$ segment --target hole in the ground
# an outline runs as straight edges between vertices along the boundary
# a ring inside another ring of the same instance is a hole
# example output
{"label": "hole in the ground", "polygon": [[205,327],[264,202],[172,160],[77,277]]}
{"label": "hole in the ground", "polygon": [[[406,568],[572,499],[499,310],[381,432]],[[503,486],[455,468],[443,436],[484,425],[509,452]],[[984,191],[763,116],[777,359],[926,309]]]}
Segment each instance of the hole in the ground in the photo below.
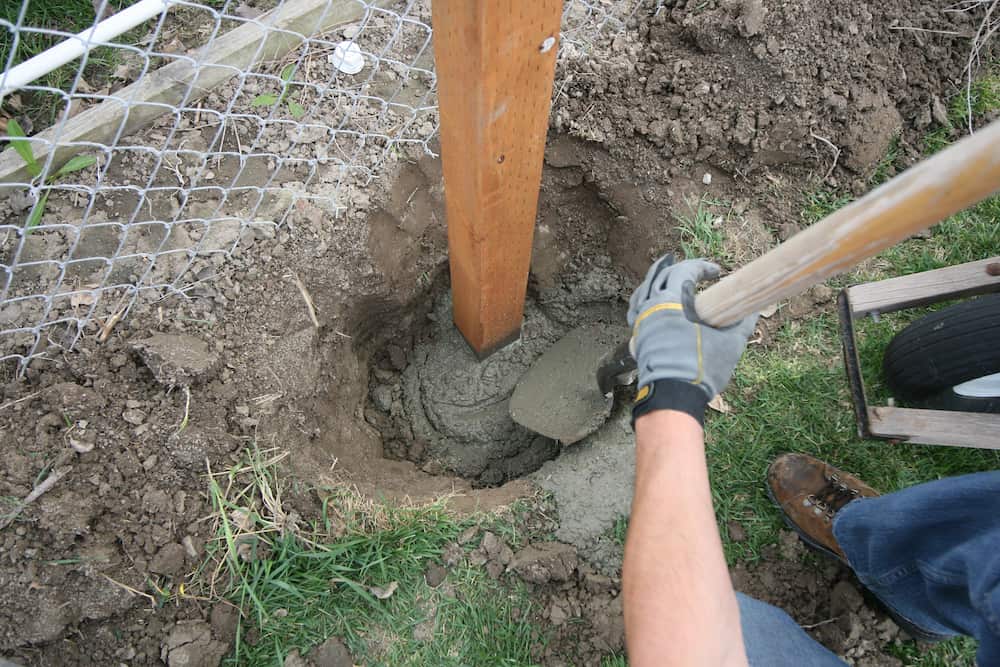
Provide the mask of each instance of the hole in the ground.
{"label": "hole in the ground", "polygon": [[475,486],[495,486],[533,472],[560,453],[559,443],[516,424],[509,415],[509,398],[517,382],[539,356],[568,331],[583,324],[622,325],[631,281],[607,255],[608,230],[616,214],[582,179],[559,175],[548,194],[551,200],[541,205],[542,248],[536,243],[532,274],[520,340],[479,362],[452,323],[449,287],[443,277],[424,297],[434,304],[426,316],[414,318],[414,324],[372,354],[365,419],[381,433],[386,458],[411,461],[430,474],[455,474],[471,480]]}

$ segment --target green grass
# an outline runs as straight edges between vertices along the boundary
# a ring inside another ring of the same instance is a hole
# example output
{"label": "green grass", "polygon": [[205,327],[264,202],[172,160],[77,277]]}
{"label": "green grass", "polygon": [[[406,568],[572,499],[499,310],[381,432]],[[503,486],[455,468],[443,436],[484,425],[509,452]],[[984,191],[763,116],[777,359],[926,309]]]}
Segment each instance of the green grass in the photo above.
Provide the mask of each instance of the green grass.
{"label": "green grass", "polygon": [[610,531],[610,537],[617,545],[624,546],[626,541],[628,524],[628,516],[620,516],[615,521]]}
{"label": "green grass", "polygon": [[[92,26],[95,18],[94,8],[90,0],[27,0],[27,9],[22,19],[20,15],[22,2],[11,0],[0,4],[0,18],[16,26],[21,19],[22,28],[16,46],[13,34],[9,28],[0,29],[0,64],[5,68],[14,49],[12,65],[18,64],[63,41],[62,36],[30,31],[26,28],[55,30],[75,34]],[[60,96],[41,92],[23,94],[25,110],[36,123],[35,131],[54,122],[56,115],[64,104]],[[99,47],[88,53],[84,77],[91,85],[97,85],[110,74],[120,62],[120,50],[109,47]],[[80,60],[75,60],[32,83],[67,91],[77,75]],[[109,15],[133,3],[128,0],[108,0]],[[127,40],[127,36],[121,36],[118,41]]]}
{"label": "green grass", "polygon": [[975,667],[976,642],[968,638],[958,638],[935,646],[926,652],[922,652],[918,646],[911,642],[889,647],[889,653],[899,658],[909,667]]}
{"label": "green grass", "polygon": [[[684,213],[675,214],[681,238],[681,248],[685,258],[706,257],[721,261],[725,259],[724,242],[724,225],[731,216],[731,207],[722,202],[704,196],[700,199],[687,201],[688,210]],[[726,209],[720,214],[720,209]]]}
{"label": "green grass", "polygon": [[924,140],[924,152],[930,155],[944,148],[954,140],[968,132],[970,108],[974,119],[980,117],[1000,107],[1000,62],[995,62],[984,68],[985,73],[974,82],[968,91],[964,86],[951,97],[947,106],[947,124],[938,127],[928,133]]}
{"label": "green grass", "polygon": [[805,193],[803,206],[800,216],[806,225],[810,225],[822,219],[851,202],[852,198],[845,194],[840,194],[824,188]]}
{"label": "green grass", "polygon": [[867,180],[868,185],[873,188],[883,183],[888,180],[897,173],[901,156],[900,141],[900,137],[897,133],[890,141],[888,149],[882,159],[878,162]]}
{"label": "green grass", "polygon": [[[535,609],[523,584],[491,580],[481,567],[455,566],[441,586],[432,589],[423,578],[428,564],[440,560],[444,547],[472,525],[501,532],[515,546],[523,535],[505,519],[496,515],[458,519],[439,505],[416,509],[402,509],[365,502],[344,490],[327,496],[321,517],[308,527],[292,522],[281,499],[284,486],[276,470],[281,457],[270,451],[249,450],[242,466],[212,478],[211,492],[217,515],[217,539],[208,546],[209,559],[201,571],[202,578],[214,582],[213,590],[244,611],[227,665],[280,665],[293,650],[302,655],[331,636],[340,637],[356,656],[364,656],[368,665],[530,665],[531,646],[545,640],[544,633],[530,622]],[[392,594],[382,599],[375,593],[392,589]]]}

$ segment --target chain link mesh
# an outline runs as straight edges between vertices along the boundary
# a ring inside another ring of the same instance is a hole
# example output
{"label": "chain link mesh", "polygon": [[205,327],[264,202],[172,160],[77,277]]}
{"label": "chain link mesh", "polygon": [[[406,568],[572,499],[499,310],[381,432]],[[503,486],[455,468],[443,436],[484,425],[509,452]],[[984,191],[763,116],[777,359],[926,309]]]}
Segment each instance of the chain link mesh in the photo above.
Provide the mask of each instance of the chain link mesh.
{"label": "chain link mesh", "polygon": [[[271,238],[300,202],[308,202],[334,217],[366,207],[370,185],[382,169],[404,151],[430,151],[438,126],[429,1],[291,0],[276,7],[226,1],[177,1],[157,16],[93,50],[4,98],[0,137],[7,145],[0,159],[0,359],[20,373],[33,358],[72,348],[82,335],[103,339],[128,313],[210,279],[245,238]],[[34,53],[75,35],[51,27],[64,21],[35,11],[43,0],[24,0],[16,10],[0,17],[0,57],[5,61],[0,87],[5,87],[12,68]],[[598,38],[621,30],[640,1],[570,0],[565,5],[560,57],[583,54]],[[123,5],[101,0],[90,13],[107,18]],[[357,61],[364,65],[358,73],[342,72]]]}

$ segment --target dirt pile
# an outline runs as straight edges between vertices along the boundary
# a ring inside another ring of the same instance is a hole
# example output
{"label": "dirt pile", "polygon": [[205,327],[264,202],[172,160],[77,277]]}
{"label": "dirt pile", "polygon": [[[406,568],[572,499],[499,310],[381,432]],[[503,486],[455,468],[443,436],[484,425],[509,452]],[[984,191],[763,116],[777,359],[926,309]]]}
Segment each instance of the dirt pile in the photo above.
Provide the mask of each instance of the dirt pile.
{"label": "dirt pile", "polygon": [[[884,157],[890,141],[902,131],[905,139],[914,139],[931,124],[944,122],[942,100],[961,78],[970,51],[953,34],[971,34],[978,18],[970,13],[948,11],[937,2],[840,3],[836,1],[764,3],[759,0],[679,0],[659,4],[653,16],[617,37],[593,56],[565,62],[567,81],[552,121],[555,128],[603,145],[616,157],[635,160],[638,147],[642,167],[655,166],[655,156],[665,159],[665,167],[646,172],[654,179],[673,176],[695,163],[703,163],[748,180],[774,169],[826,168],[835,157],[827,140],[839,149],[843,178],[856,179]],[[907,27],[951,31],[952,35],[913,31]]]}
{"label": "dirt pile", "polygon": [[[818,641],[854,665],[865,667],[901,666],[902,662],[887,651],[906,636],[897,625],[866,598],[848,571],[834,562],[805,558],[806,550],[793,532],[783,532],[780,545],[766,549],[761,561],[750,569],[740,566],[731,573],[737,590],[785,609]],[[579,557],[576,547],[558,542],[538,542],[527,545],[512,556],[505,570],[531,586],[533,595],[540,607],[537,622],[554,627],[553,637],[545,648],[537,647],[536,659],[546,665],[599,665],[608,653],[624,653],[624,633],[620,577],[597,573]]]}

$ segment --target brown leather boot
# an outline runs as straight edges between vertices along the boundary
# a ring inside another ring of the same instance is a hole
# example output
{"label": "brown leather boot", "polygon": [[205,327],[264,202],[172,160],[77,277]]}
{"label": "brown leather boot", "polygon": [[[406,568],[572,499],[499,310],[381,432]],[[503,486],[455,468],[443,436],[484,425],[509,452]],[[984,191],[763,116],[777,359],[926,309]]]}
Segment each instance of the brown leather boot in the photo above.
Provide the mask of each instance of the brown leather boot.
{"label": "brown leather boot", "polygon": [[787,524],[809,545],[847,564],[846,556],[837,543],[832,531],[833,519],[837,512],[848,503],[860,497],[874,497],[880,494],[852,475],[805,454],[788,453],[780,456],[772,462],[768,469],[767,482],[768,494],[779,508]]}

